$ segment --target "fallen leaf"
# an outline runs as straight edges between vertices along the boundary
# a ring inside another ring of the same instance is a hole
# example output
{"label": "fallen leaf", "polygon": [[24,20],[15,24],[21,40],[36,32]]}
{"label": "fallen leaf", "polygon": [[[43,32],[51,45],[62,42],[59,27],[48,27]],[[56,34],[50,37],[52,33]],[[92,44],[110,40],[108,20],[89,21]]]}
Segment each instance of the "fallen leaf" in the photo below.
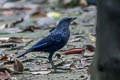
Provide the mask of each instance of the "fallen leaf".
{"label": "fallen leaf", "polygon": [[33,41],[31,39],[27,39],[20,37],[3,37],[5,38],[0,38],[0,42],[5,43],[11,42],[16,43],[25,43]]}
{"label": "fallen leaf", "polygon": [[1,69],[0,71],[4,70],[2,71],[6,70],[10,72],[14,72],[14,70],[13,65],[14,61],[5,61],[1,66],[0,70],[1,68],[2,70]]}
{"label": "fallen leaf", "polygon": [[25,42],[31,42],[33,40],[29,39],[25,39],[21,37],[10,37],[9,40],[9,42],[13,42],[20,43],[25,43],[23,42],[27,43]]}
{"label": "fallen leaf", "polygon": [[11,80],[11,76],[9,72],[7,71],[3,72],[0,72],[0,80]]}
{"label": "fallen leaf", "polygon": [[14,70],[17,72],[23,72],[24,68],[23,64],[18,60],[15,60],[14,66]]}
{"label": "fallen leaf", "polygon": [[34,19],[35,18],[46,17],[46,14],[43,14],[39,12],[36,12],[31,15]]}
{"label": "fallen leaf", "polygon": [[12,72],[10,71],[15,72],[23,72],[24,68],[22,63],[18,60],[17,60],[13,58],[11,56],[9,60],[9,56],[6,56],[6,55],[2,57],[1,60],[2,61],[6,61],[1,65],[0,66],[1,67],[3,68],[0,68],[0,72],[2,72],[6,70],[9,72]]}
{"label": "fallen leaf", "polygon": [[82,48],[74,48],[72,49],[67,50],[63,53],[66,55],[73,54],[81,54],[86,50]]}
{"label": "fallen leaf", "polygon": [[9,58],[6,54],[5,56],[2,56],[0,60],[1,61],[7,61],[11,58],[10,57]]}
{"label": "fallen leaf", "polygon": [[51,73],[51,71],[39,71],[37,72],[31,72],[31,73],[36,75],[39,74],[43,74],[43,75]]}
{"label": "fallen leaf", "polygon": [[71,64],[70,67],[71,68],[76,68],[75,64]]}
{"label": "fallen leaf", "polygon": [[90,50],[88,51],[93,52],[95,51],[95,47],[91,45],[86,45],[86,50]]}

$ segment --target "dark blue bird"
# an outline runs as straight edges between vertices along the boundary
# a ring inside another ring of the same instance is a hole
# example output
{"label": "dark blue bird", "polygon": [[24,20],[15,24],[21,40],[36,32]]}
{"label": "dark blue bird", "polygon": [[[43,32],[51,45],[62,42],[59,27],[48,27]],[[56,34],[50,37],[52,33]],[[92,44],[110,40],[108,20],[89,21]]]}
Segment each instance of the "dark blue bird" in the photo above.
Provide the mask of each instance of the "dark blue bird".
{"label": "dark blue bird", "polygon": [[55,29],[46,37],[41,40],[37,43],[31,48],[26,51],[24,51],[26,52],[17,57],[18,58],[23,56],[30,52],[38,51],[42,51],[50,53],[48,58],[50,63],[51,63],[52,67],[54,70],[55,72],[56,70],[56,69],[52,60],[52,57],[54,53],[55,52],[63,47],[64,47],[67,42],[69,38],[70,34],[69,26],[72,21],[76,19],[77,18],[63,18],[59,23]]}

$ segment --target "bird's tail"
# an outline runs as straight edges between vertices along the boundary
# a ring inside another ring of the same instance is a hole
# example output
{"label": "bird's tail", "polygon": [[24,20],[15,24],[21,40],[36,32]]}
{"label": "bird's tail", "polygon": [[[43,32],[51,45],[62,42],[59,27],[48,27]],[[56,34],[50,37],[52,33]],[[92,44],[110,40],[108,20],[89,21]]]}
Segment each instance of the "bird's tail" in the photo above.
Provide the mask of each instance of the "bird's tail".
{"label": "bird's tail", "polygon": [[18,58],[22,57],[33,50],[29,49],[22,54],[16,57]]}

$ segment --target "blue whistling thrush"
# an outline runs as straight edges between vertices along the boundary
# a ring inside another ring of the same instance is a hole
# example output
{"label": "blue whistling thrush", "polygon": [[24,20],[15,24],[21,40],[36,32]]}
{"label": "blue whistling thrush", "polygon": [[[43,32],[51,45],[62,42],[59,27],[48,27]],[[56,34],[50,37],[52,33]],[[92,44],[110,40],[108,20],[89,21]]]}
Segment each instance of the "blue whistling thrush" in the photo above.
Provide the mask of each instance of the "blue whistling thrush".
{"label": "blue whistling thrush", "polygon": [[55,29],[46,37],[41,40],[37,43],[31,48],[29,49],[19,56],[17,58],[21,57],[25,55],[30,52],[38,51],[42,51],[50,53],[48,58],[50,63],[52,66],[52,67],[56,73],[56,69],[52,60],[52,57],[55,52],[63,47],[64,47],[67,42],[69,38],[70,34],[69,26],[72,21],[76,19],[77,18],[64,18],[61,20],[60,21]]}

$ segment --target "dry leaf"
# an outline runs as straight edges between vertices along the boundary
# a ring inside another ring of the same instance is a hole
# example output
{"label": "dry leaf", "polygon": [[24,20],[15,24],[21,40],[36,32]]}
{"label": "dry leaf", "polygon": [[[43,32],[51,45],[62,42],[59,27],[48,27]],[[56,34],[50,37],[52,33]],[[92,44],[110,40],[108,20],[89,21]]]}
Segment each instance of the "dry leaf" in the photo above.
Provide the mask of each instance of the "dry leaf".
{"label": "dry leaf", "polygon": [[85,50],[86,49],[80,48],[73,48],[75,49],[70,49],[64,52],[65,55],[73,54],[77,54],[75,53],[79,54],[83,53]]}
{"label": "dry leaf", "polygon": [[21,37],[10,37],[9,40],[9,42],[14,42],[18,43],[31,42],[33,40],[29,39],[25,39]]}
{"label": "dry leaf", "polygon": [[95,47],[91,45],[86,45],[86,49],[91,52],[94,52],[95,51]]}
{"label": "dry leaf", "polygon": [[1,61],[6,61],[10,60],[10,56],[9,58],[6,54],[5,56],[2,56],[0,60]]}
{"label": "dry leaf", "polygon": [[7,71],[3,72],[0,72],[0,80],[11,80],[11,77],[9,72]]}
{"label": "dry leaf", "polygon": [[39,12],[36,12],[32,14],[32,17],[36,18],[45,17],[46,17],[46,14],[43,14]]}
{"label": "dry leaf", "polygon": [[37,74],[45,74],[43,75],[48,74],[52,71],[39,71],[37,72],[31,72],[31,73],[36,75]]}
{"label": "dry leaf", "polygon": [[15,60],[14,66],[14,70],[17,72],[23,72],[24,68],[23,64],[18,60]]}
{"label": "dry leaf", "polygon": [[21,37],[3,37],[5,38],[0,38],[0,42],[5,43],[11,42],[18,43],[25,43],[33,41],[30,39],[25,39]]}

